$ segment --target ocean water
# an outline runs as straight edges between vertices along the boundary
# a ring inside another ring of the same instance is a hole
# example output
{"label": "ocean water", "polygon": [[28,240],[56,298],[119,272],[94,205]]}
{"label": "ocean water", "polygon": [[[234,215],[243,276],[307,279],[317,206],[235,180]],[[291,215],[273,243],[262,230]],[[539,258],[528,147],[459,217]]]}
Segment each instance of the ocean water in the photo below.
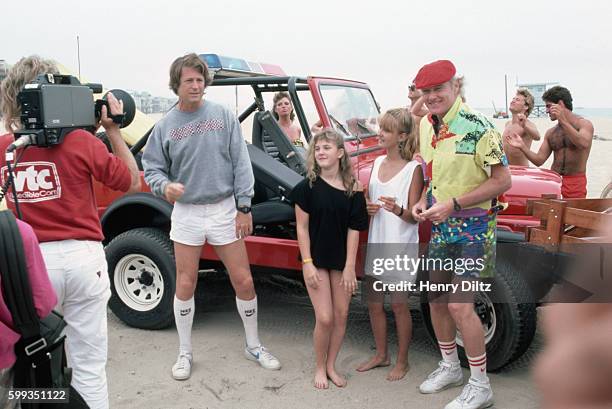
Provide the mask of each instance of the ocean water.
{"label": "ocean water", "polygon": [[[589,119],[608,118],[612,119],[612,108],[593,108],[575,107],[573,112],[579,115]],[[494,113],[493,107],[483,108],[473,108],[478,111],[488,116],[492,116]],[[505,109],[505,107],[498,107],[499,111]]]}
{"label": "ocean water", "polygon": [[575,113],[582,116],[586,118],[612,118],[612,108],[582,108],[578,107],[574,109]]}

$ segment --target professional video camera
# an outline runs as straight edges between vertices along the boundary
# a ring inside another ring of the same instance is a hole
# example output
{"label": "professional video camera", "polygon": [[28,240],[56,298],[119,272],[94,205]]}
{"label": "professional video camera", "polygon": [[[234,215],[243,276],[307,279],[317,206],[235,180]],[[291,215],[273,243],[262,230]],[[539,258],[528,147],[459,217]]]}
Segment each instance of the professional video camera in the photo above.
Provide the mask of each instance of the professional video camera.
{"label": "professional video camera", "polygon": [[111,91],[115,97],[123,102],[124,114],[118,115],[111,115],[106,96],[94,102],[93,94],[102,92],[102,84],[81,84],[76,77],[69,75],[44,74],[37,77],[33,82],[26,84],[22,91],[16,96],[21,107],[21,122],[24,129],[14,132],[16,141],[8,149],[14,150],[21,146],[30,145],[41,147],[48,147],[61,143],[66,135],[74,129],[84,129],[94,132],[97,124],[100,119],[102,106],[106,106],[109,117],[122,128],[128,126],[133,120],[135,113],[135,103],[131,96],[125,91],[116,89]]}

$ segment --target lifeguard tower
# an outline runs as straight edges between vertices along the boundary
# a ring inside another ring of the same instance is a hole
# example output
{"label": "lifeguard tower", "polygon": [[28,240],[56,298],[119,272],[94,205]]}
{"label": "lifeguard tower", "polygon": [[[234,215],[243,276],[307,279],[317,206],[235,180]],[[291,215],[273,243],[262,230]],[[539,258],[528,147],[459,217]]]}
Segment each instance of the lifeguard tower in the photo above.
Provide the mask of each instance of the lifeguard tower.
{"label": "lifeguard tower", "polygon": [[534,99],[534,107],[531,114],[532,117],[541,117],[546,115],[545,104],[541,97],[545,91],[558,84],[557,82],[546,82],[543,83],[517,84],[517,88],[524,88],[528,90],[533,95]]}

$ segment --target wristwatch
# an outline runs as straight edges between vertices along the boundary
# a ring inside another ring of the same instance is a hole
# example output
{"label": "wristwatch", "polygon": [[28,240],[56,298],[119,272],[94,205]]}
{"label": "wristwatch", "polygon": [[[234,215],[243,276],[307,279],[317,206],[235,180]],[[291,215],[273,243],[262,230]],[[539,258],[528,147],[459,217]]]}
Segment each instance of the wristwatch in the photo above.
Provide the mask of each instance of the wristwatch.
{"label": "wristwatch", "polygon": [[452,197],[454,211],[461,211],[462,209],[461,205],[458,203],[457,199],[453,197],[453,199]]}
{"label": "wristwatch", "polygon": [[251,212],[251,208],[250,206],[242,205],[237,207],[237,210],[244,214],[249,214]]}

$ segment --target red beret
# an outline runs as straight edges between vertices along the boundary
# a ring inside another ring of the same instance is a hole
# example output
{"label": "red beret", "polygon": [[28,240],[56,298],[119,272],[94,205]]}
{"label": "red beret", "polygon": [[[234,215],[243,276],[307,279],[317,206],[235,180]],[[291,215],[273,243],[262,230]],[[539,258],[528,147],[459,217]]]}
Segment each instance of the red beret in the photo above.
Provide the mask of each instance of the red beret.
{"label": "red beret", "polygon": [[451,80],[456,73],[456,69],[452,62],[448,60],[439,60],[425,65],[420,69],[415,78],[414,81],[416,88],[421,89],[433,87],[444,83]]}

